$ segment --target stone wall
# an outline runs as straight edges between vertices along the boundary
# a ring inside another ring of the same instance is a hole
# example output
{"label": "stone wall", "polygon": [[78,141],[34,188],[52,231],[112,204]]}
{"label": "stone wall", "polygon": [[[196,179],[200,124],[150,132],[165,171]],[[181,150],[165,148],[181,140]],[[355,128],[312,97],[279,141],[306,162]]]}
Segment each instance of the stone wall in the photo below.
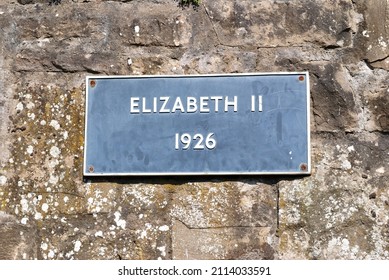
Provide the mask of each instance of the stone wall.
{"label": "stone wall", "polygon": [[[3,0],[0,4],[0,130],[0,259],[389,259],[389,27],[389,0],[264,0],[260,1],[236,0],[203,0],[199,7],[180,7],[175,0],[87,0],[63,0],[49,6],[49,0]],[[284,71],[307,71],[311,74],[311,108],[312,176],[296,176],[123,177],[117,178],[83,179],[82,172],[84,132],[85,75],[197,74]]]}

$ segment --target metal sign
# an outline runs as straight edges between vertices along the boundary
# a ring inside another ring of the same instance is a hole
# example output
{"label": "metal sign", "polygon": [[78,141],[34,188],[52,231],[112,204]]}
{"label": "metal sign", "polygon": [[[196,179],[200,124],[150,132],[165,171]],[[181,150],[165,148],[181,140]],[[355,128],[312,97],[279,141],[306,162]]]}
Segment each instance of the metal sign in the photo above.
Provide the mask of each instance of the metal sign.
{"label": "metal sign", "polygon": [[86,77],[86,118],[84,160],[84,176],[128,175],[175,175],[236,174],[310,174],[310,159],[309,104],[309,76],[307,72],[297,73],[241,74],[227,75],[171,76]]}

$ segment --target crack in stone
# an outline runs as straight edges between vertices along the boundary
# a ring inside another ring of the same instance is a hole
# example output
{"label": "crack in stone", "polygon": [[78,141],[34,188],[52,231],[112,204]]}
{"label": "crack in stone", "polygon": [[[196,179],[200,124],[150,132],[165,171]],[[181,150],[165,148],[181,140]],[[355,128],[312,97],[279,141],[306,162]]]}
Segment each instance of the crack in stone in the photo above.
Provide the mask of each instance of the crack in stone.
{"label": "crack in stone", "polygon": [[204,3],[203,5],[204,9],[207,16],[212,26],[213,31],[214,31],[219,45],[223,45],[224,47],[224,44],[222,43],[216,30],[213,22],[210,15],[208,10],[206,6],[205,5]]}
{"label": "crack in stone", "polygon": [[368,66],[376,68],[377,67],[375,67],[371,65],[372,63],[382,62],[389,58],[389,55],[387,55],[387,56],[381,59],[377,59],[373,61],[366,60],[366,63],[369,63],[370,65],[368,65]]}

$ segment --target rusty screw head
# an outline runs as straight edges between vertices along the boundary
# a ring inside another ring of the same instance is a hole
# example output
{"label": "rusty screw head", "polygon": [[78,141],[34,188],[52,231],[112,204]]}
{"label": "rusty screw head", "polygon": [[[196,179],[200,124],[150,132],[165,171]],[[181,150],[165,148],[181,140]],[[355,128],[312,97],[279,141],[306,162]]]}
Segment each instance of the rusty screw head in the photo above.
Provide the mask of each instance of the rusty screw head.
{"label": "rusty screw head", "polygon": [[307,172],[308,168],[307,164],[303,163],[301,164],[300,165],[300,170],[305,172],[306,170]]}
{"label": "rusty screw head", "polygon": [[96,82],[95,80],[91,80],[90,82],[90,86],[93,88],[94,86],[95,88]]}
{"label": "rusty screw head", "polygon": [[299,81],[301,81],[301,82],[305,80],[305,78],[302,74],[300,77],[299,75]]}
{"label": "rusty screw head", "polygon": [[93,173],[94,172],[94,168],[91,164],[91,167],[90,165],[88,169],[90,173]]}

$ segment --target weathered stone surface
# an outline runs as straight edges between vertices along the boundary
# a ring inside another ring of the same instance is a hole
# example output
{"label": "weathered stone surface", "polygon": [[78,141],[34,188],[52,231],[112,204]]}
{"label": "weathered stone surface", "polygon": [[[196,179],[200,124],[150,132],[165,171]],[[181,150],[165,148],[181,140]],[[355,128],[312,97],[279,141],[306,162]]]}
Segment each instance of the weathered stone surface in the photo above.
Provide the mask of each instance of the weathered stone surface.
{"label": "weathered stone surface", "polygon": [[[57,5],[49,5],[50,0],[7,0],[0,3],[0,28],[3,34],[0,43],[0,209],[0,258],[11,259],[239,259],[389,259],[389,185],[388,139],[389,119],[388,27],[388,1],[317,0],[313,1],[253,1],[239,0],[219,1],[203,0],[197,9],[179,7],[175,0],[132,1],[78,0],[63,0]],[[85,75],[136,75],[261,72],[268,71],[309,71],[311,86],[312,175],[307,177],[273,176],[130,178],[82,178],[84,134]]]}
{"label": "weathered stone surface", "polygon": [[305,1],[259,1],[254,2],[250,1],[208,1],[204,4],[204,8],[208,16],[219,44],[227,46],[242,47],[280,47],[285,46],[289,47],[305,45],[310,43],[325,47],[340,46],[348,46],[351,42],[351,38],[349,34],[354,26],[352,5],[350,1],[338,1],[335,7],[331,2],[315,1]]}
{"label": "weathered stone surface", "polygon": [[173,259],[183,260],[184,259],[274,259],[274,253],[273,244],[268,244],[269,240],[268,236],[272,235],[270,227],[226,227],[216,228],[190,229],[180,222],[176,220],[173,224],[173,237],[172,241],[173,251]]}
{"label": "weathered stone surface", "polygon": [[[9,115],[8,110],[9,106],[7,106],[7,102],[9,91],[7,91],[5,86],[4,83],[4,75],[0,76],[0,90],[2,93],[0,96],[0,167],[5,165],[7,161],[9,155],[8,152],[8,148],[9,140],[7,136],[7,132],[8,116]],[[4,68],[3,63],[3,59],[1,55],[0,57],[0,69]]]}
{"label": "weathered stone surface", "polygon": [[174,192],[171,213],[173,218],[172,239],[172,258],[177,259],[230,259],[239,258],[274,259],[274,245],[277,239],[275,235],[277,216],[277,193],[274,187],[264,184],[225,182],[201,184],[199,183],[189,184],[181,187]]}
{"label": "weathered stone surface", "polygon": [[313,150],[314,154],[315,168],[313,175],[302,180],[291,182],[283,181],[279,183],[280,197],[280,258],[323,259],[367,259],[388,258],[387,228],[389,219],[387,214],[389,197],[388,186],[388,155],[389,143],[388,139],[378,134],[369,139],[360,139],[353,137],[338,138],[335,146],[332,139],[315,138]]}
{"label": "weathered stone surface", "polygon": [[171,212],[173,217],[190,228],[235,227],[272,227],[277,217],[277,193],[274,187],[264,184],[256,184],[229,182],[222,182],[224,183],[190,184],[181,187],[174,192],[173,197],[174,202]]}
{"label": "weathered stone surface", "polygon": [[372,65],[372,66],[389,70],[389,50],[388,46],[389,42],[389,1],[387,0],[368,1],[364,0],[357,4],[366,9],[365,17],[364,30],[362,31],[362,35],[364,38],[366,51],[366,55],[367,59]]}
{"label": "weathered stone surface", "polygon": [[3,260],[11,259],[15,260],[22,259],[34,259],[38,258],[38,253],[39,251],[37,242],[38,238],[36,228],[22,225],[17,221],[16,217],[0,212],[0,259]]}

